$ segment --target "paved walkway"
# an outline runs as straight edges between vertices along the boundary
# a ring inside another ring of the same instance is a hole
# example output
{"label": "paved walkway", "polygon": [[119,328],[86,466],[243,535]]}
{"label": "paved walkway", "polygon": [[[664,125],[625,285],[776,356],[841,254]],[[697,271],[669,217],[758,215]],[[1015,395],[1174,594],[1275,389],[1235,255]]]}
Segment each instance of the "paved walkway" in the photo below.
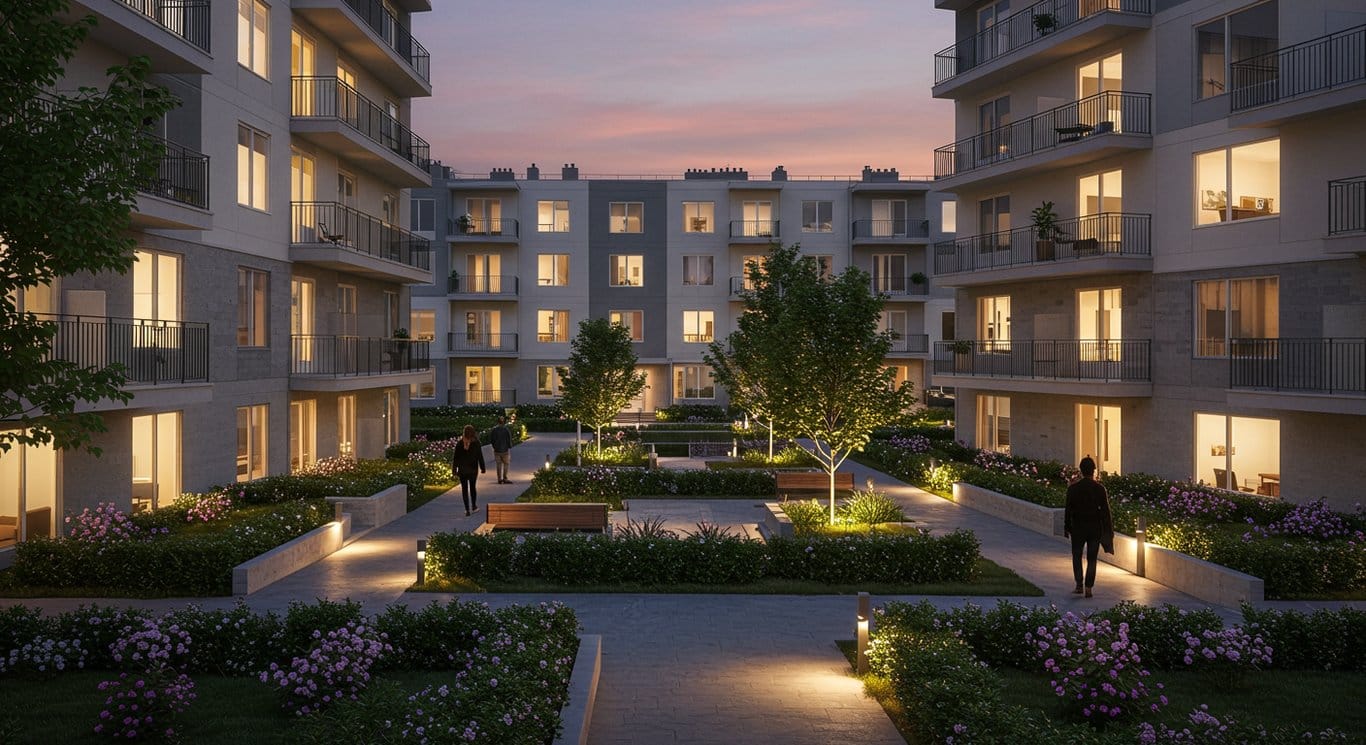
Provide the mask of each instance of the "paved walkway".
{"label": "paved walkway", "polygon": [[[863,696],[833,641],[854,637],[855,598],[849,596],[633,595],[562,594],[465,596],[499,606],[556,599],[574,608],[586,633],[603,634],[603,668],[589,740],[595,745],[768,742],[817,745],[835,741],[896,745],[903,742],[875,702]],[[1073,596],[1068,546],[1060,539],[1043,536],[942,499],[850,461],[844,466],[861,486],[870,477],[904,506],[910,518],[938,532],[967,527],[977,533],[985,556],[1011,568],[1044,590],[1045,597],[1019,600],[1085,611],[1125,600],[1203,608],[1205,603],[1102,563],[1093,600]],[[373,610],[395,601],[415,607],[454,596],[402,592],[416,577],[416,541],[440,530],[472,530],[483,518],[464,515],[458,487],[389,525],[363,535],[337,553],[247,598],[248,605],[259,610],[283,610],[292,601],[319,598],[360,600]],[[727,524],[760,522],[762,499],[746,500],[636,500],[629,517],[659,516],[672,528],[688,530],[699,521]],[[480,504],[514,501],[547,457],[572,444],[573,434],[541,434],[513,449],[512,485],[493,484],[492,457],[485,451],[490,471],[479,480]],[[55,600],[0,600],[0,604],[36,604],[56,612],[89,601]],[[930,597],[935,606],[950,607],[966,602],[993,603],[993,598]],[[185,600],[133,601],[150,608],[179,607]],[[232,605],[230,597],[199,602],[207,608]],[[1239,616],[1234,608],[1219,609],[1231,621]]]}

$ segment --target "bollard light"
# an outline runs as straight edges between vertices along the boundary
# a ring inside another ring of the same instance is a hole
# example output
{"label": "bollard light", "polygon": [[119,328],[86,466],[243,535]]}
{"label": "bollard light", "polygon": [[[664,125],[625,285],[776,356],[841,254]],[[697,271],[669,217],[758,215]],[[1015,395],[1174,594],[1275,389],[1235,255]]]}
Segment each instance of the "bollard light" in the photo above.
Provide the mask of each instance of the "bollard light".
{"label": "bollard light", "polygon": [[857,598],[857,641],[856,670],[859,675],[867,674],[869,670],[867,654],[869,639],[869,631],[871,611],[870,595],[866,592],[859,592]]}
{"label": "bollard light", "polygon": [[544,466],[544,470],[549,471],[552,467],[551,461],[550,454],[546,454]]}
{"label": "bollard light", "polygon": [[874,491],[874,478],[870,476],[866,480],[866,487],[868,491]]}
{"label": "bollard light", "polygon": [[1146,541],[1146,517],[1138,516],[1135,534],[1136,548],[1135,574],[1141,577],[1145,576],[1146,551],[1145,547]]}
{"label": "bollard light", "polygon": [[419,539],[417,542],[417,585],[425,585],[425,563],[427,539]]}

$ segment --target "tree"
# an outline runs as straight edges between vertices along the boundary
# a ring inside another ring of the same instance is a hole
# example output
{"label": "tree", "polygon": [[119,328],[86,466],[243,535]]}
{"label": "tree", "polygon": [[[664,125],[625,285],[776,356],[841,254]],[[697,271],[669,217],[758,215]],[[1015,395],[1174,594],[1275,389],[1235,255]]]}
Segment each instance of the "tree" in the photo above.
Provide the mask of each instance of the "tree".
{"label": "tree", "polygon": [[71,23],[61,20],[67,0],[0,0],[0,185],[0,314],[0,423],[0,453],[17,444],[53,444],[56,448],[99,450],[90,444],[91,434],[105,429],[98,414],[77,411],[78,404],[108,399],[128,401],[122,367],[80,367],[51,353],[58,325],[22,307],[21,298],[63,276],[84,272],[126,272],[133,263],[135,241],[127,232],[139,185],[152,181],[158,167],[163,146],[144,136],[146,123],[157,119],[177,103],[164,89],[147,83],[148,63],[143,57],[109,70],[105,89],[81,88],[75,93],[56,93],[66,64],[95,23],[93,16]]}
{"label": "tree", "polygon": [[[758,421],[767,421],[769,433],[769,459],[773,458],[773,438],[777,425],[774,419],[774,412],[778,407],[774,401],[775,374],[766,366],[782,364],[782,359],[764,348],[762,342],[775,337],[777,333],[768,326],[778,319],[772,314],[743,314],[738,323],[743,333],[730,335],[722,345],[721,340],[711,342],[703,358],[726,388],[732,405],[742,408]],[[759,263],[750,263],[745,266],[746,278],[753,289],[743,291],[747,298],[760,288],[765,279]]]}
{"label": "tree", "polygon": [[813,257],[800,255],[799,246],[774,246],[762,266],[750,270],[754,289],[745,296],[745,309],[726,345],[712,344],[709,354],[718,379],[729,391],[734,384],[746,401],[758,391],[779,427],[812,443],[805,447],[820,463],[829,476],[830,514],[835,517],[835,473],[849,455],[866,445],[874,428],[892,420],[916,401],[910,383],[894,384],[894,372],[883,364],[891,345],[890,333],[877,331],[884,299],[871,292],[868,274],[852,266],[835,277],[825,278]]}
{"label": "tree", "polygon": [[559,368],[561,397],[560,406],[566,414],[587,424],[595,430],[598,442],[597,449],[601,453],[601,431],[645,388],[646,374],[636,370],[637,359],[627,329],[604,318],[581,321],[578,333],[572,341],[569,366]]}

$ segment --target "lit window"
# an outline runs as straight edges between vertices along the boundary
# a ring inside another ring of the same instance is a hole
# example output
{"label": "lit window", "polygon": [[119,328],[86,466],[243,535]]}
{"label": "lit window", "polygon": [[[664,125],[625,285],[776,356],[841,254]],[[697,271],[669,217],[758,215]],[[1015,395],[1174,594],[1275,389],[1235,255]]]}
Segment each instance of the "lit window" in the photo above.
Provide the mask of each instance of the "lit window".
{"label": "lit window", "polygon": [[1001,396],[977,395],[977,421],[976,446],[982,449],[1009,454],[1011,450],[1010,429],[1010,397]]}
{"label": "lit window", "polygon": [[133,268],[133,317],[137,319],[175,321],[180,319],[181,292],[180,287],[181,259],[178,255],[161,253],[138,249],[135,253],[135,262]]}
{"label": "lit window", "polygon": [[547,365],[539,365],[537,369],[537,398],[555,398],[559,396],[561,381],[558,367]]}
{"label": "lit window", "polygon": [[810,200],[802,202],[802,232],[833,232],[833,203],[829,201],[815,201]]}
{"label": "lit window", "polygon": [[610,270],[609,285],[614,286],[624,286],[639,287],[643,285],[643,255],[613,255],[609,257]]}
{"label": "lit window", "polygon": [[537,310],[537,340],[541,342],[563,343],[569,341],[568,334],[568,310]]}
{"label": "lit window", "polygon": [[1197,225],[1203,225],[1279,214],[1280,147],[1278,139],[1264,141],[1196,154],[1196,179]]}
{"label": "lit window", "polygon": [[874,237],[903,237],[907,235],[908,219],[908,202],[903,200],[874,199],[871,203],[871,211],[872,217],[870,235]]}
{"label": "lit window", "polygon": [[290,452],[290,472],[296,473],[313,465],[316,461],[316,399],[306,399],[290,402],[290,426],[289,430]]}
{"label": "lit window", "polygon": [[269,136],[246,125],[239,124],[237,154],[238,200],[239,204],[261,210],[268,210],[268,166]]}
{"label": "lit window", "polygon": [[683,315],[683,341],[687,343],[711,343],[714,338],[714,312],[710,310],[684,310]]}
{"label": "lit window", "polygon": [[1106,360],[1120,361],[1122,353],[1122,288],[1091,289],[1078,291],[1078,319],[1077,328],[1080,359],[1090,361]]}
{"label": "lit window", "polygon": [[685,233],[714,233],[714,202],[707,202],[683,202],[683,228]]}
{"label": "lit window", "polygon": [[269,7],[260,0],[238,0],[239,15],[238,26],[238,61],[240,65],[249,69],[261,77],[268,77],[269,23]]}
{"label": "lit window", "polygon": [[754,255],[747,255],[742,257],[742,288],[746,291],[752,291],[755,287],[755,283],[752,277],[753,272],[762,272],[766,262],[766,256]]}
{"label": "lit window", "polygon": [[643,342],[643,311],[637,310],[614,310],[609,312],[609,322],[626,328],[632,342]]}
{"label": "lit window", "polygon": [[355,457],[356,421],[356,401],[357,397],[353,394],[337,396],[337,422],[338,456],[345,458]]}
{"label": "lit window", "polygon": [[236,408],[237,430],[236,473],[236,481],[242,482],[264,477],[267,471],[268,405],[263,404]]}
{"label": "lit window", "polygon": [[1198,479],[1224,489],[1273,497],[1280,497],[1280,420],[1245,417],[1211,413],[1196,413],[1194,429],[1194,459]]}
{"label": "lit window", "polygon": [[712,369],[705,365],[674,365],[674,400],[715,399],[714,375]]}
{"label": "lit window", "polygon": [[957,201],[946,201],[941,203],[941,218],[940,231],[944,233],[956,233]]}
{"label": "lit window", "polygon": [[748,237],[771,237],[777,234],[777,225],[773,218],[773,206],[771,201],[746,201],[741,204],[743,217],[741,235]]}
{"label": "lit window", "polygon": [[683,260],[683,286],[709,286],[714,284],[713,273],[714,260],[712,255],[684,255]]}
{"label": "lit window", "polygon": [[1010,296],[987,296],[978,299],[978,339],[984,343],[1005,345],[1007,348],[1011,337]]}
{"label": "lit window", "polygon": [[817,263],[819,277],[824,280],[828,280],[832,279],[834,275],[833,268],[834,259],[833,255],[811,255],[811,258]]}
{"label": "lit window", "polygon": [[416,383],[410,384],[410,399],[427,400],[435,399],[435,369],[429,369],[422,380]]}
{"label": "lit window", "polygon": [[1279,297],[1278,278],[1274,277],[1244,279],[1200,281],[1194,283],[1195,300],[1195,357],[1225,357],[1239,354],[1237,339],[1273,339],[1279,337]]}
{"label": "lit window", "polygon": [[238,268],[238,306],[237,345],[241,347],[265,347],[269,345],[268,306],[269,306],[268,285],[269,274],[261,271],[245,268]]}
{"label": "lit window", "polygon": [[569,286],[569,254],[538,254],[538,286]]}
{"label": "lit window", "polygon": [[385,440],[384,444],[386,448],[398,442],[400,437],[399,393],[397,389],[384,389],[384,402],[383,415],[385,427]]}
{"label": "lit window", "polygon": [[538,232],[570,232],[569,204],[568,200],[546,200],[538,202]]}
{"label": "lit window", "polygon": [[[467,198],[466,203],[466,210],[465,214],[469,219],[465,222],[464,233],[471,234],[503,235],[505,227],[501,213],[501,199],[493,198]],[[505,226],[512,232],[512,223]]]}
{"label": "lit window", "polygon": [[641,233],[643,229],[643,202],[611,202],[609,206],[610,218],[609,229],[610,233]]}
{"label": "lit window", "polygon": [[435,337],[435,310],[410,310],[410,325],[412,338],[421,341],[433,341]]}

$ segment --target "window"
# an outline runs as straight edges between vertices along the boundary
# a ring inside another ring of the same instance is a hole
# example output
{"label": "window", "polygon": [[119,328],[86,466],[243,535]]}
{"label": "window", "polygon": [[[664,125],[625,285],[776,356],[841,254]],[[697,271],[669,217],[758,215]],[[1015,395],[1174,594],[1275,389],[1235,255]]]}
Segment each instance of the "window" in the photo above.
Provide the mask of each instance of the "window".
{"label": "window", "polygon": [[290,326],[292,357],[297,372],[310,372],[318,340],[314,338],[314,332],[316,285],[312,279],[291,279],[291,299]]}
{"label": "window", "polygon": [[269,6],[260,0],[238,0],[238,63],[264,78],[268,76],[269,25]]}
{"label": "window", "polygon": [[683,202],[683,228],[685,233],[714,233],[714,202],[707,202]]}
{"label": "window", "polygon": [[1001,396],[977,395],[977,406],[976,446],[985,450],[990,450],[1006,454],[1011,453],[1010,428],[1010,397]]}
{"label": "window", "polygon": [[1277,1],[1273,0],[1240,11],[1232,15],[1207,22],[1196,28],[1195,80],[1196,100],[1205,99],[1225,94],[1229,89],[1229,61],[1236,61],[1274,51],[1279,42]]}
{"label": "window", "polygon": [[802,232],[820,232],[827,233],[833,231],[833,203],[829,201],[816,201],[808,200],[802,202]]}
{"label": "window", "polygon": [[[1078,98],[1086,98],[1107,91],[1121,91],[1123,87],[1122,67],[1123,63],[1122,53],[1115,54],[1078,66]],[[1110,120],[1117,123],[1117,117]]]}
{"label": "window", "polygon": [[1280,424],[1278,420],[1224,415],[1216,413],[1195,413],[1194,458],[1195,472],[1198,479],[1224,489],[1275,497],[1280,497]]}
{"label": "window", "polygon": [[908,204],[906,200],[896,200],[876,199],[871,202],[872,219],[870,235],[874,237],[903,237],[907,235],[907,224]]}
{"label": "window", "polygon": [[908,313],[903,310],[884,310],[879,317],[878,332],[891,332],[893,342],[892,351],[909,351],[907,343],[908,325]]}
{"label": "window", "polygon": [[609,224],[609,233],[641,233],[643,229],[643,202],[611,202],[609,206],[610,219]]}
{"label": "window", "polygon": [[515,347],[515,339],[510,335],[506,337],[501,333],[501,312],[497,310],[471,310],[465,312],[465,327],[464,338],[455,340],[455,351],[472,351],[488,349],[502,349],[506,346],[509,350]]}
{"label": "window", "polygon": [[557,398],[560,394],[560,368],[550,365],[536,365],[536,398]]}
{"label": "window", "polygon": [[357,182],[355,176],[349,173],[339,170],[337,176],[337,202],[347,207],[355,207],[357,200]]}
{"label": "window", "polygon": [[338,396],[337,401],[338,405],[337,420],[338,455],[343,458],[355,458],[356,418],[356,396],[352,394]]}
{"label": "window", "polygon": [[1087,404],[1077,404],[1077,444],[1074,462],[1079,462],[1082,457],[1093,457],[1100,472],[1107,474],[1121,474],[1121,407]]}
{"label": "window", "polygon": [[400,441],[399,394],[397,389],[384,389],[383,394],[383,409],[382,413],[385,427],[385,439],[384,444],[386,448]]}
{"label": "window", "polygon": [[290,402],[290,472],[296,473],[313,465],[316,461],[316,400],[309,399]]}
{"label": "window", "polygon": [[399,297],[398,293],[390,291],[384,291],[383,295],[384,303],[384,333],[392,335],[400,329],[401,319]]}
{"label": "window", "polygon": [[755,283],[751,276],[751,272],[758,271],[762,272],[766,262],[766,256],[756,255],[747,255],[742,257],[742,287],[744,291],[752,291],[755,287]]}
{"label": "window", "polygon": [[337,292],[338,334],[344,336],[357,336],[357,291],[355,286],[347,285],[338,285]]}
{"label": "window", "polygon": [[709,399],[715,399],[714,373],[708,365],[674,365],[674,400]]}
{"label": "window", "polygon": [[410,398],[420,400],[430,400],[435,399],[435,369],[428,369],[421,381],[410,384]]}
{"label": "window", "polygon": [[945,311],[941,313],[941,338],[945,341],[952,341],[956,339],[956,332],[955,311]]}
{"label": "window", "polygon": [[237,430],[236,481],[242,482],[264,477],[267,473],[268,405],[263,404],[236,408]]}
{"label": "window", "polygon": [[744,201],[742,205],[742,228],[741,235],[752,237],[773,237],[777,232],[773,214],[773,206],[771,201]]}
{"label": "window", "polygon": [[1279,338],[1279,324],[1278,277],[1204,281],[1194,282],[1195,301],[1195,357],[1224,357],[1239,354],[1235,339]]}
{"label": "window", "polygon": [[990,296],[978,298],[978,340],[985,342],[999,342],[1007,346],[1011,337],[1010,330],[1010,296]]}
{"label": "window", "polygon": [[1000,158],[1009,158],[1011,142],[1010,131],[1002,129],[1010,122],[1011,103],[1008,95],[979,104],[979,122],[978,135],[975,139],[977,149],[975,156],[979,161],[988,163]]}
{"label": "window", "polygon": [[709,286],[714,284],[713,270],[714,266],[714,258],[710,255],[684,255],[683,260],[683,286]]}
{"label": "window", "polygon": [[1078,312],[1077,332],[1080,343],[1080,359],[1086,361],[1108,360],[1117,361],[1121,359],[1122,341],[1122,293],[1120,287],[1079,291],[1077,304]]}
{"label": "window", "polygon": [[410,313],[410,332],[413,339],[421,341],[433,341],[435,337],[435,310],[422,310],[412,309]]}
{"label": "window", "polygon": [[956,201],[946,201],[941,203],[941,218],[940,231],[946,233],[953,233],[957,231],[956,227],[957,205]]}
{"label": "window", "polygon": [[998,250],[1010,251],[1010,237],[1009,232],[1011,228],[1010,203],[1010,195],[1003,195],[979,201],[979,230],[986,234],[994,234],[994,241],[989,237],[982,241],[979,250],[984,251]]}
{"label": "window", "polygon": [[397,198],[392,194],[386,193],[381,196],[381,221],[387,226],[395,226],[399,224],[398,203]]}
{"label": "window", "polygon": [[181,260],[178,255],[161,253],[138,249],[135,253],[135,263],[133,267],[133,318],[138,319],[169,321],[180,320],[181,295],[180,290],[180,272]]}
{"label": "window", "polygon": [[892,379],[888,381],[888,388],[891,390],[897,390],[903,386],[911,382],[909,376],[909,366],[901,364],[891,365],[886,369],[891,370],[893,374]]}
{"label": "window", "polygon": [[833,278],[834,274],[833,267],[834,259],[833,255],[812,255],[809,257],[816,262],[819,277],[823,280],[829,280]]}
{"label": "window", "polygon": [[570,232],[569,204],[568,200],[547,200],[538,202],[538,232]]}
{"label": "window", "polygon": [[[466,255],[466,273],[463,278],[457,277],[455,287],[459,292],[475,293],[500,294],[504,292],[504,279],[501,273],[501,255],[493,253],[477,253]],[[507,289],[512,292],[514,284],[509,277]]]}
{"label": "window", "polygon": [[61,507],[58,491],[59,452],[50,443],[41,445],[12,445],[10,449],[0,453],[0,515],[9,516],[8,531],[0,532],[0,547],[7,547],[34,537],[55,537],[60,534]]}
{"label": "window", "polygon": [[1122,170],[1117,170],[1083,176],[1078,179],[1078,205],[1083,216],[1107,213],[1122,213]]}
{"label": "window", "polygon": [[503,227],[501,212],[501,199],[495,198],[466,198],[466,214],[470,218],[468,226],[465,231],[468,234],[480,234],[499,235],[503,234]]}
{"label": "window", "polygon": [[541,342],[564,343],[569,341],[568,336],[569,315],[567,310],[537,310],[537,340]]}
{"label": "window", "polygon": [[903,254],[873,254],[871,264],[872,286],[875,293],[902,295],[906,294],[908,289],[907,256]]}
{"label": "window", "polygon": [[132,417],[132,501],[134,513],[169,506],[181,495],[180,453],[181,441],[181,412],[166,412]]}
{"label": "window", "polygon": [[569,254],[538,254],[538,286],[569,286]]}
{"label": "window", "polygon": [[245,125],[239,124],[237,154],[238,204],[263,211],[268,209],[268,181],[269,175],[268,164],[269,138],[266,134]]}
{"label": "window", "polygon": [[479,404],[502,403],[504,392],[501,388],[501,366],[466,366],[465,404]]}
{"label": "window", "polygon": [[290,198],[292,202],[302,203],[291,207],[293,227],[292,241],[296,243],[310,243],[322,240],[318,235],[318,214],[320,205],[314,204],[316,200],[316,162],[313,157],[296,149],[291,148],[291,185]]}
{"label": "window", "polygon": [[417,232],[434,232],[434,209],[435,203],[433,199],[425,198],[411,198],[410,203],[410,230]]}
{"label": "window", "polygon": [[269,345],[268,290],[269,275],[264,272],[247,268],[238,268],[238,307],[237,346],[242,347],[265,347]]}
{"label": "window", "polygon": [[689,343],[709,343],[713,341],[714,335],[714,312],[710,310],[684,310],[683,315],[683,341]]}
{"label": "window", "polygon": [[611,255],[609,259],[610,270],[609,285],[614,286],[627,286],[638,287],[643,285],[643,255]]}
{"label": "window", "polygon": [[1202,225],[1279,214],[1279,139],[1275,139],[1196,154],[1196,179],[1197,225]]}
{"label": "window", "polygon": [[628,310],[622,311],[614,310],[609,312],[609,321],[614,324],[619,325],[627,329],[632,342],[643,342],[643,311],[637,310]]}

